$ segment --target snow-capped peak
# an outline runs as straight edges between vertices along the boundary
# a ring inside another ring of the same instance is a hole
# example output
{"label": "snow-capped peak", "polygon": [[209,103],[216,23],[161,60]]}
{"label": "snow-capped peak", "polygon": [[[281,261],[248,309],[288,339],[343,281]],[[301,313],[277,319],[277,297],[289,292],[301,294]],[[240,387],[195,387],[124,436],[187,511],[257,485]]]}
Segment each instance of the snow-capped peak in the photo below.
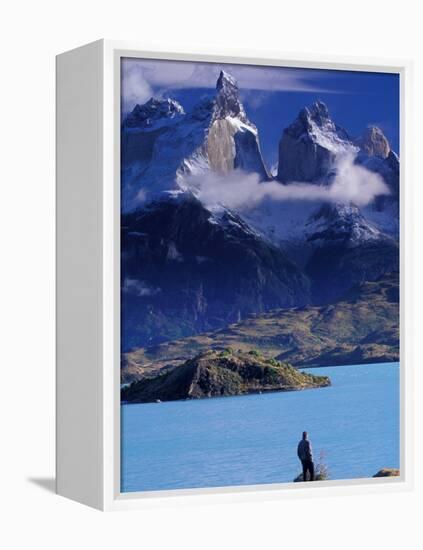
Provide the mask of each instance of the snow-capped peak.
{"label": "snow-capped peak", "polygon": [[137,104],[129,114],[125,118],[123,123],[126,128],[142,128],[144,129],[154,127],[158,121],[166,121],[185,114],[183,108],[176,100],[170,99],[160,99],[150,98],[145,104],[141,105]]}
{"label": "snow-capped peak", "polygon": [[239,90],[236,80],[229,74],[222,70],[217,81],[215,103],[213,116],[214,120],[223,119],[227,117],[239,118],[244,123],[248,122],[248,120],[242,104],[239,97]]}
{"label": "snow-capped peak", "polygon": [[221,70],[216,84],[216,89],[219,90],[227,86],[230,86],[238,88],[237,82],[235,78],[224,70]]}
{"label": "snow-capped peak", "polygon": [[358,207],[352,204],[333,204],[325,203],[317,212],[312,215],[306,223],[306,235],[308,242],[317,244],[323,241],[326,244],[336,244],[341,242],[349,246],[355,246],[366,241],[371,241],[389,238],[362,216]]}
{"label": "snow-capped peak", "polygon": [[200,176],[209,172],[227,173],[235,169],[257,173],[263,181],[269,179],[260,151],[257,128],[249,121],[239,96],[238,87],[234,77],[221,70],[216,86],[215,96],[203,99],[187,115],[177,101],[170,99],[151,99],[144,105],[137,105],[124,121],[122,127],[122,207],[124,211],[130,211],[140,207],[158,194],[165,192],[183,190],[188,187],[187,178]]}
{"label": "snow-capped peak", "polygon": [[322,125],[328,121],[330,121],[329,111],[325,103],[324,103],[317,99],[310,107],[305,107],[300,111],[299,116],[300,118],[311,119],[317,123]]}
{"label": "snow-capped peak", "polygon": [[304,132],[297,138],[301,140],[306,139],[310,139],[318,145],[335,153],[345,153],[359,150],[352,144],[346,131],[342,128],[336,125],[331,118],[326,104],[320,101],[316,101],[309,108],[305,107],[300,113],[298,118],[303,122],[304,128]]}
{"label": "snow-capped peak", "polygon": [[341,154],[354,154],[358,153],[358,147],[353,144],[346,131],[334,123],[330,116],[327,106],[322,101],[316,101],[309,107],[303,108],[294,122],[283,131],[279,149],[279,156],[278,179],[285,183],[305,181],[309,182],[322,181],[331,170],[336,157]]}

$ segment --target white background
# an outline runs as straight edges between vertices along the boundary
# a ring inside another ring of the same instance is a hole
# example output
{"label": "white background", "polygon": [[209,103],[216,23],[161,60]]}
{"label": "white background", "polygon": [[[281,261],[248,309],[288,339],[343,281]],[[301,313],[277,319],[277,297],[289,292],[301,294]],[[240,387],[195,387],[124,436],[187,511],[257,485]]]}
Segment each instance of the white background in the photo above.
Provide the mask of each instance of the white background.
{"label": "white background", "polygon": [[[422,400],[416,399],[416,481],[413,493],[304,499],[216,506],[183,507],[137,512],[101,513],[52,494],[54,467],[54,54],[102,37],[137,41],[152,49],[163,42],[178,49],[211,46],[257,49],[257,57],[266,50],[290,52],[410,58],[415,61],[414,106],[414,158],[415,252],[414,257],[415,349],[421,337],[421,276],[422,204],[422,178],[416,164],[422,165],[423,58],[417,49],[422,47],[422,19],[415,1],[281,1],[239,2],[227,0],[201,1],[176,0],[108,2],[95,0],[17,1],[3,4],[0,23],[1,57],[1,181],[0,217],[1,261],[1,416],[0,547],[7,549],[23,548],[64,549],[139,547],[156,549],[167,548],[306,548],[319,549],[418,548],[422,541],[422,443],[421,434]],[[423,365],[415,351],[417,396],[421,394]]]}

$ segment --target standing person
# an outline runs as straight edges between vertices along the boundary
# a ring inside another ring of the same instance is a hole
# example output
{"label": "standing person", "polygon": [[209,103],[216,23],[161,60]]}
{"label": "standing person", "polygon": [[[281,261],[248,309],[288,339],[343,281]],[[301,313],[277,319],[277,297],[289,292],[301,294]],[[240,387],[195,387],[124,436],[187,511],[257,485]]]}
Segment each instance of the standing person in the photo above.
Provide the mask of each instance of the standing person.
{"label": "standing person", "polygon": [[308,435],[305,430],[302,435],[302,440],[298,443],[297,454],[302,464],[303,474],[303,481],[307,481],[307,471],[310,475],[310,481],[314,481],[314,466],[312,454],[312,447],[310,442],[308,439]]}

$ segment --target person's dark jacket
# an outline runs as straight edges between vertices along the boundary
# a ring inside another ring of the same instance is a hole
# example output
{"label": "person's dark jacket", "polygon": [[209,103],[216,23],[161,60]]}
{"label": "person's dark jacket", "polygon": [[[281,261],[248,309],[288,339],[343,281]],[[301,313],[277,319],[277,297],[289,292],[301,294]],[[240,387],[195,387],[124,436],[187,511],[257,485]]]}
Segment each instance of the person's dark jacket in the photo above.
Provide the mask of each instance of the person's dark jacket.
{"label": "person's dark jacket", "polygon": [[301,461],[306,460],[312,460],[312,449],[310,441],[306,439],[303,439],[299,442],[297,450],[298,457]]}

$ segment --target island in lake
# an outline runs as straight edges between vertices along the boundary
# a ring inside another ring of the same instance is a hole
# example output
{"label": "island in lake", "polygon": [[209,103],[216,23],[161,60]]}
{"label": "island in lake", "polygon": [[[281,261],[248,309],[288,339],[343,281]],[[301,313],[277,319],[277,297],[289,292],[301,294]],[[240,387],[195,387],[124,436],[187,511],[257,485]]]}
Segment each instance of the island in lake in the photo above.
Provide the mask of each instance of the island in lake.
{"label": "island in lake", "polygon": [[167,372],[161,373],[154,377],[142,379],[127,386],[122,389],[122,401],[144,403],[159,401],[164,401],[210,397],[227,396],[275,391],[291,391],[329,386],[331,380],[326,376],[317,376],[300,371],[289,364],[266,358],[253,350],[248,353],[227,349],[222,351],[212,350],[202,353]]}

